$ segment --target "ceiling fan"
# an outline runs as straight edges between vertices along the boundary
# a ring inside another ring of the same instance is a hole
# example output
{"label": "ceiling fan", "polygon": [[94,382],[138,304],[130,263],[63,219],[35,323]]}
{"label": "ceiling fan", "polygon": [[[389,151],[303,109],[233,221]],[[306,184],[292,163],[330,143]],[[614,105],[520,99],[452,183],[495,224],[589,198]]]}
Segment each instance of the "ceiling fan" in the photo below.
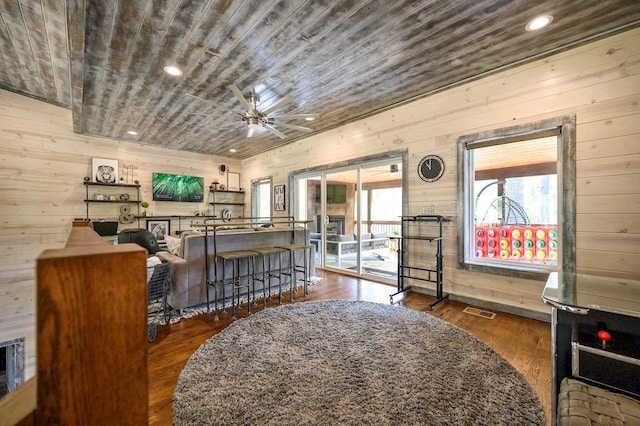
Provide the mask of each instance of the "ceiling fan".
{"label": "ceiling fan", "polygon": [[235,85],[229,86],[245,110],[242,119],[248,126],[247,138],[255,135],[255,131],[262,127],[279,137],[283,139],[287,136],[275,127],[287,128],[307,132],[313,132],[311,128],[284,123],[279,120],[286,119],[298,119],[313,120],[319,117],[319,114],[307,113],[309,114],[288,114],[275,116],[269,115],[273,112],[289,104],[295,100],[293,96],[287,95],[268,108],[262,111],[257,108],[260,102],[259,96],[253,90],[248,99],[246,99]]}
{"label": "ceiling fan", "polygon": [[[282,122],[281,120],[298,119],[313,120],[319,118],[319,114],[313,113],[288,114],[272,116],[271,113],[289,104],[295,100],[294,96],[288,95],[278,101],[270,107],[259,111],[258,106],[260,102],[259,96],[253,90],[247,99],[235,85],[229,85],[230,88],[245,110],[245,112],[241,114],[242,120],[248,127],[247,137],[253,137],[259,129],[264,128],[280,138],[285,139],[286,135],[276,128],[287,128],[309,133],[313,131],[311,128]],[[210,103],[209,101],[194,95],[188,94],[188,96]],[[210,114],[201,114],[205,116]]]}

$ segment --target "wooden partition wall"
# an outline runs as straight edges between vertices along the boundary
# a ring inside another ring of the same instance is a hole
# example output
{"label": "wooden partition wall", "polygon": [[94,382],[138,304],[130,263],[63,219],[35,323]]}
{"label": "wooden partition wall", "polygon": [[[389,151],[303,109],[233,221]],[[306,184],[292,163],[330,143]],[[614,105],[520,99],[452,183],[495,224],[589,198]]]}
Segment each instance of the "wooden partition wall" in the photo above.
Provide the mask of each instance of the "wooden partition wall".
{"label": "wooden partition wall", "polygon": [[[4,398],[12,397],[12,403],[3,400],[0,406],[0,417],[9,414],[21,424],[148,424],[146,250],[135,244],[112,245],[107,243],[88,227],[73,227],[65,248],[44,251],[37,259],[37,376]],[[2,412],[3,404],[8,411]],[[18,407],[24,412],[15,412]]]}

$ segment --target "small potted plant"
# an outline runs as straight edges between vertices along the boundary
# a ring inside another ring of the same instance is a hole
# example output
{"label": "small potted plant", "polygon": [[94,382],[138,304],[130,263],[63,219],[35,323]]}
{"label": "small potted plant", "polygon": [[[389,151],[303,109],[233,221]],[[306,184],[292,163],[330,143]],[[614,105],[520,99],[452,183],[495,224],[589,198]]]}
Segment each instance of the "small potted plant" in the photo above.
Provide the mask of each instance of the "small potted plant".
{"label": "small potted plant", "polygon": [[147,214],[146,210],[149,206],[149,203],[146,201],[142,201],[140,204],[140,205],[144,210],[142,214],[142,216],[147,216]]}

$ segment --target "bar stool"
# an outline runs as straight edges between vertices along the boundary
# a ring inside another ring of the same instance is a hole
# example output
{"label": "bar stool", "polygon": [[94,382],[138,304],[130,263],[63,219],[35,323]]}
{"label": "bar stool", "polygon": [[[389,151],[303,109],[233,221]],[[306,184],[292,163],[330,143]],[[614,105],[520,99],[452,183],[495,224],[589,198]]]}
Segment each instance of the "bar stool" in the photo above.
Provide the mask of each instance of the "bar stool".
{"label": "bar stool", "polygon": [[[271,300],[271,282],[273,278],[278,278],[279,296],[279,303],[282,303],[282,254],[287,250],[277,247],[261,247],[250,249],[261,255],[262,265],[262,271],[261,278],[259,273],[255,273],[255,280],[262,282],[264,305],[265,309],[267,305],[267,297],[266,288],[268,284],[268,296]],[[277,261],[277,267],[272,266],[273,260]],[[254,273],[257,269],[254,264]]]}
{"label": "bar stool", "polygon": [[[259,255],[255,251],[245,250],[237,250],[235,251],[220,252],[216,254],[216,260],[220,260],[222,265],[222,280],[221,280],[223,295],[223,310],[225,305],[224,293],[224,289],[227,282],[231,282],[232,292],[232,320],[236,320],[236,293],[237,295],[237,304],[240,305],[240,288],[247,287],[247,314],[251,314],[251,292],[255,296],[255,272],[254,268],[255,262],[255,256]],[[242,283],[240,272],[240,263],[245,258],[247,266],[246,284]],[[226,278],[226,265],[228,261],[232,261],[232,278]],[[217,296],[216,298],[216,317],[217,315]]]}
{"label": "bar stool", "polygon": [[[282,269],[282,275],[288,275],[290,278],[290,301],[294,302],[294,294],[297,289],[297,273],[303,273],[303,280],[304,296],[308,295],[307,287],[309,280],[309,273],[310,267],[308,266],[311,259],[311,251],[312,245],[298,244],[293,244],[278,246],[278,248],[284,249],[289,256],[289,262],[287,267]],[[301,250],[303,251],[303,264],[296,264],[295,253]],[[282,259],[281,261],[281,269],[282,267]]]}

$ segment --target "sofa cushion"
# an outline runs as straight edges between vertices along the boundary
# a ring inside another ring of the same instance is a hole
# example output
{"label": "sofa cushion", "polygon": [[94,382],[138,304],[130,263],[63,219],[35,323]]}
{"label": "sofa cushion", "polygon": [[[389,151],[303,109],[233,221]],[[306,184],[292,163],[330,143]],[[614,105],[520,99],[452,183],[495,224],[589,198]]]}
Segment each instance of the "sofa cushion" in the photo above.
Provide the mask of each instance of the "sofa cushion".
{"label": "sofa cushion", "polygon": [[380,233],[374,233],[372,234],[372,238],[377,239],[384,239],[386,240],[378,241],[373,241],[372,248],[376,249],[381,248],[388,247],[389,240],[386,238],[388,238],[386,232],[382,232]]}
{"label": "sofa cushion", "polygon": [[363,250],[367,250],[372,248],[374,243],[370,241],[366,241],[371,239],[373,234],[369,233],[363,233],[361,236],[361,246]]}
{"label": "sofa cushion", "polygon": [[355,235],[351,234],[338,235],[338,242],[347,242],[347,244],[341,244],[341,254],[351,254],[356,252],[356,239]]}

